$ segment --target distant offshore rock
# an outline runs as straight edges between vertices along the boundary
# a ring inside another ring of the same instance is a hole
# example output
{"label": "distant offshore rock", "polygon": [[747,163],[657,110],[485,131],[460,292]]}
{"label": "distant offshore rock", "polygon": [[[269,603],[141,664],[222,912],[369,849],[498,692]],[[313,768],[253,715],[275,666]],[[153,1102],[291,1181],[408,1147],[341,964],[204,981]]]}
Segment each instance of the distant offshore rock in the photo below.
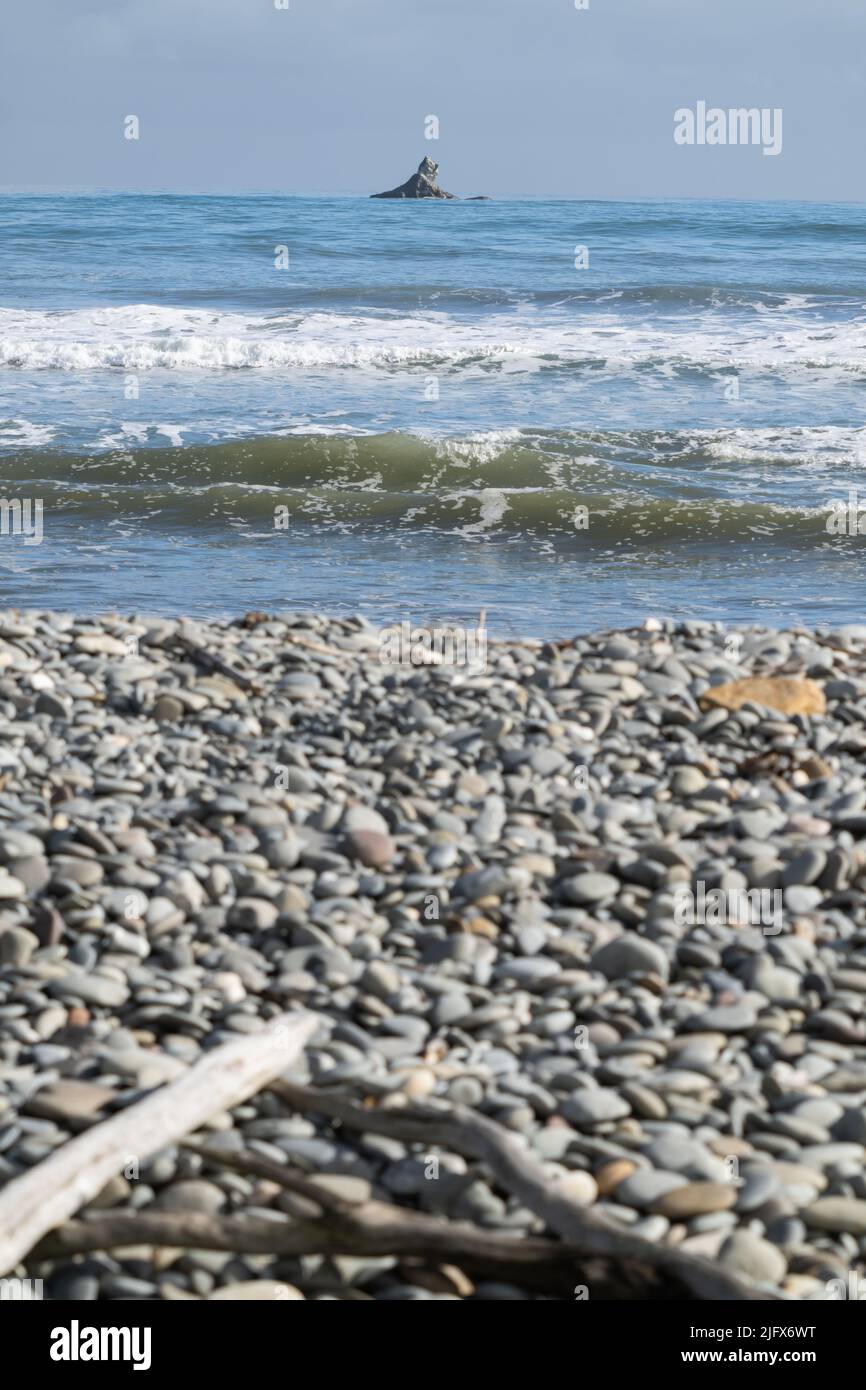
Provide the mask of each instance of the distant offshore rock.
{"label": "distant offshore rock", "polygon": [[[460,200],[457,196],[442,189],[436,181],[439,169],[438,163],[425,156],[416,172],[406,182],[394,189],[370,196],[379,199],[414,199],[429,198],[453,200]],[[485,195],[479,195],[466,201],[489,201]]]}

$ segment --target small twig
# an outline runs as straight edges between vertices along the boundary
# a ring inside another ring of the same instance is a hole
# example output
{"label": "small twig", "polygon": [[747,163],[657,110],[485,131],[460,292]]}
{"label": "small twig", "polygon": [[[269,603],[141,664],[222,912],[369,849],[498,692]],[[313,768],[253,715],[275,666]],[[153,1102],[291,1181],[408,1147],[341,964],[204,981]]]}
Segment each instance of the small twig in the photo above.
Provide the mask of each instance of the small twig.
{"label": "small twig", "polygon": [[202,646],[191,638],[182,633],[176,633],[173,638],[192,658],[197,664],[208,670],[216,672],[226,677],[242,688],[248,690],[256,690],[259,684],[257,680],[224,660],[218,655]]}

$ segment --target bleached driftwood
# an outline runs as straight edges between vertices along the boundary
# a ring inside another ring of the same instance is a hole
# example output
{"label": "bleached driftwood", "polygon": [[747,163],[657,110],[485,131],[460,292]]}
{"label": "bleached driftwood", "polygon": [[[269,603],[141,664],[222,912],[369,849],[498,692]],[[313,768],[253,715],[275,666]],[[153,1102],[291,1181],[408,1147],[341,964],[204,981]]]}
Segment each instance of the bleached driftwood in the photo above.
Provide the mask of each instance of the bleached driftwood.
{"label": "bleached driftwood", "polygon": [[[270,1181],[299,1196],[313,1209],[309,1216],[280,1223],[244,1215],[220,1216],[178,1212],[95,1212],[52,1232],[32,1251],[28,1264],[99,1250],[146,1245],[180,1250],[192,1248],[281,1256],[323,1255],[388,1256],[451,1266],[484,1277],[507,1280],[561,1298],[573,1298],[576,1284],[590,1286],[594,1297],[621,1299],[687,1299],[696,1297],[687,1257],[679,1256],[677,1268],[657,1269],[635,1255],[600,1258],[581,1242],[558,1241],[541,1236],[510,1236],[483,1230],[465,1221],[451,1221],[374,1200],[347,1201],[288,1165],[254,1154],[217,1150],[191,1141],[182,1147],[201,1156],[217,1170],[228,1168]],[[758,1297],[729,1276],[723,1286],[727,1297]]]}
{"label": "bleached driftwood", "polygon": [[649,1282],[660,1281],[673,1291],[669,1297],[721,1300],[773,1299],[774,1295],[758,1291],[730,1271],[666,1245],[656,1244],[634,1235],[572,1200],[565,1186],[554,1179],[519,1136],[487,1117],[464,1106],[417,1105],[391,1109],[363,1107],[333,1093],[279,1080],[269,1088],[292,1108],[304,1113],[320,1113],[354,1130],[427,1144],[436,1143],[482,1162],[501,1186],[542,1219],[545,1226],[585,1260],[617,1263],[645,1274]]}
{"label": "bleached driftwood", "polygon": [[[364,1107],[342,1096],[277,1079],[316,1028],[316,1020],[308,1015],[274,1021],[284,1032],[276,1056],[265,1034],[217,1049],[182,1078],[74,1140],[0,1194],[0,1274],[30,1251],[28,1264],[92,1251],[144,1245],[278,1255],[372,1255],[448,1263],[569,1298],[575,1283],[586,1284],[600,1298],[771,1300],[777,1297],[706,1261],[634,1236],[577,1204],[518,1137],[489,1118],[467,1109],[430,1104],[397,1108]],[[131,1151],[143,1156],[184,1138],[213,1113],[230,1107],[264,1086],[300,1112],[320,1114],[345,1127],[448,1148],[483,1162],[499,1185],[536,1213],[559,1240],[539,1235],[512,1237],[373,1200],[349,1202],[286,1164],[255,1154],[216,1150],[186,1138],[184,1145],[216,1170],[229,1168],[273,1182],[302,1198],[307,1208],[291,1221],[275,1222],[240,1214],[225,1217],[183,1212],[96,1211],[71,1222],[67,1217],[93,1197]],[[234,1076],[228,1077],[228,1053],[234,1057]]]}
{"label": "bleached driftwood", "polygon": [[51,1156],[0,1190],[0,1276],[16,1265],[46,1233],[55,1229],[96,1196],[110,1178],[123,1169],[133,1155],[139,1161],[190,1134],[215,1114],[233,1108],[255,1094],[292,1064],[320,1024],[312,1014],[286,1014],[273,1019],[262,1032],[234,1040],[207,1053],[181,1077],[59,1147]]}

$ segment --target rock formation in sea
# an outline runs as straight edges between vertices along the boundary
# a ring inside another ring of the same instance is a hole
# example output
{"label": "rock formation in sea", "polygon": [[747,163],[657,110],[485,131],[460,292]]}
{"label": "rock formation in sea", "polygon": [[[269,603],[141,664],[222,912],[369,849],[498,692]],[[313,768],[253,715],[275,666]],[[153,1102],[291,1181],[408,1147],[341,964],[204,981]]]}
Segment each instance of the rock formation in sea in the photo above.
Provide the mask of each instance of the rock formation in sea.
{"label": "rock formation in sea", "polygon": [[[416,173],[395,189],[370,196],[378,199],[429,198],[458,200],[456,195],[450,193],[441,188],[436,181],[440,165],[425,155]],[[471,199],[471,201],[488,200],[484,197]]]}

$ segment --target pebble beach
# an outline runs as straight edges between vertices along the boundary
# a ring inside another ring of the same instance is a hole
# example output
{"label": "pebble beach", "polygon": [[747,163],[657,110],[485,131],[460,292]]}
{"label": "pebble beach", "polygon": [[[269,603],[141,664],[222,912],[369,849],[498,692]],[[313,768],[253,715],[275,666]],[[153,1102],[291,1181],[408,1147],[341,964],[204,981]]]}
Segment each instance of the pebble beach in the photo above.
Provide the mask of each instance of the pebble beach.
{"label": "pebble beach", "polygon": [[[0,628],[0,1184],[38,1164],[94,1117],[109,1114],[178,1074],[205,1051],[295,1008],[315,1011],[322,1026],[290,1077],[377,1105],[441,1102],[468,1106],[511,1130],[583,1204],[624,1231],[710,1259],[778,1298],[827,1300],[866,1278],[866,783],[866,628],[782,631],[662,622],[555,643],[490,641],[485,669],[382,663],[378,630],[361,619],[255,613],[231,623],[6,611]],[[46,1298],[77,1300],[254,1297],[277,1281],[296,1299],[529,1300],[532,1290],[393,1258],[274,1257],[143,1247],[29,1264],[17,1273],[43,1279]],[[515,1236],[543,1233],[539,1219],[499,1190],[481,1163],[293,1113],[266,1091],[211,1125],[211,1142],[293,1164],[351,1202],[370,1197]],[[92,1208],[244,1214],[291,1222],[294,1197],[174,1147],[112,1179]],[[727,709],[711,693],[751,677],[790,683],[816,712],[781,712],[753,699]],[[772,904],[771,914],[742,913],[743,901]]]}

